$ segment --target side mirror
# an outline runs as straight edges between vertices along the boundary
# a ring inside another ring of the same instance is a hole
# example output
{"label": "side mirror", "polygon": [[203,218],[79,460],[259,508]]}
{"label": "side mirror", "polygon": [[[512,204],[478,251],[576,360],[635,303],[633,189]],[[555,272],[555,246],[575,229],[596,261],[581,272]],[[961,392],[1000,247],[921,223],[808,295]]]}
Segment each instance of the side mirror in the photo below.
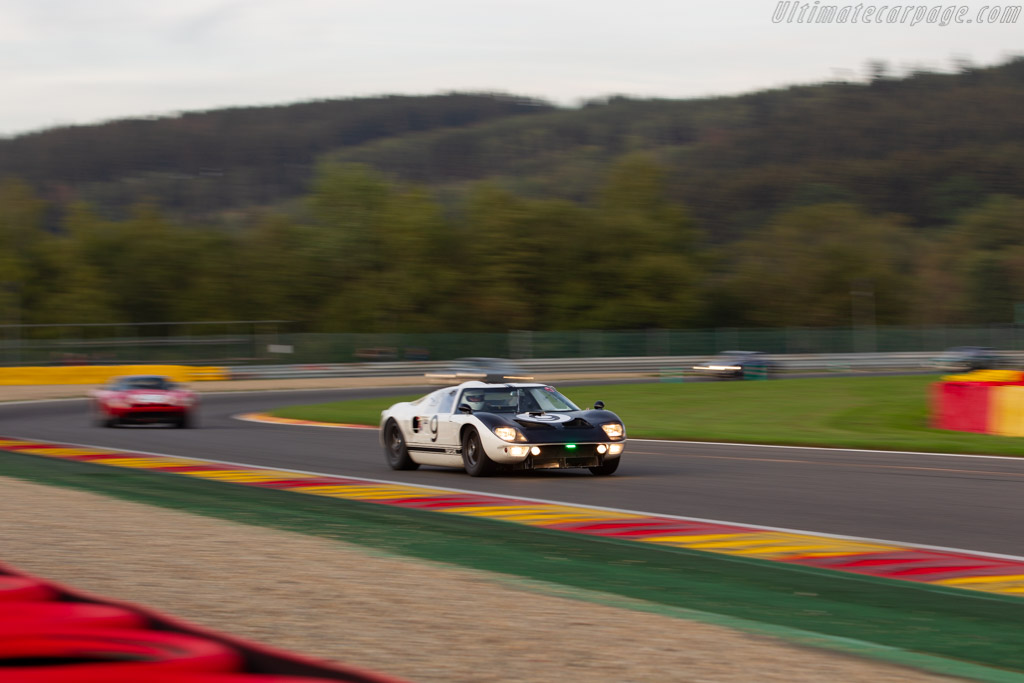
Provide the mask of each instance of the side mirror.
{"label": "side mirror", "polygon": [[595,402],[594,407],[595,410],[602,410],[606,407],[603,401],[599,400]]}
{"label": "side mirror", "polygon": [[472,414],[472,408],[468,404],[464,403],[458,406],[458,412],[466,414]]}

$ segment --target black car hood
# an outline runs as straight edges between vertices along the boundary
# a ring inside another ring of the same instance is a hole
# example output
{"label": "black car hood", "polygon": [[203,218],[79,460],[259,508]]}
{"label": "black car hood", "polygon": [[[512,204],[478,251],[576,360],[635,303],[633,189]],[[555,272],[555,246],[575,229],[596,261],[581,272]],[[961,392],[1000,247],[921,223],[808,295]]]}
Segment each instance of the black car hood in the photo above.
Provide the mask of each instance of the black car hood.
{"label": "black car hood", "polygon": [[616,414],[605,410],[585,410],[579,411],[522,413],[518,414],[478,412],[473,413],[479,420],[491,429],[500,426],[511,426],[519,429],[528,442],[609,441],[608,437],[601,428],[602,424],[621,421]]}

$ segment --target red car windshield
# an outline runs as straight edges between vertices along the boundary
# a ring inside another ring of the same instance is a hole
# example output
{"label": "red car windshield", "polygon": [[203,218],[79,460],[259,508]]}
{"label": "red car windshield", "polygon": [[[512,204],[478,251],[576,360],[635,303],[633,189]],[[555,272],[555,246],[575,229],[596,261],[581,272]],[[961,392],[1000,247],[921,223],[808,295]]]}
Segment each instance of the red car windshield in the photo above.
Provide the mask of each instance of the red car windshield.
{"label": "red car windshield", "polygon": [[138,378],[128,378],[119,381],[115,387],[119,390],[156,390],[161,391],[172,390],[174,387],[174,383],[162,377],[140,377]]}

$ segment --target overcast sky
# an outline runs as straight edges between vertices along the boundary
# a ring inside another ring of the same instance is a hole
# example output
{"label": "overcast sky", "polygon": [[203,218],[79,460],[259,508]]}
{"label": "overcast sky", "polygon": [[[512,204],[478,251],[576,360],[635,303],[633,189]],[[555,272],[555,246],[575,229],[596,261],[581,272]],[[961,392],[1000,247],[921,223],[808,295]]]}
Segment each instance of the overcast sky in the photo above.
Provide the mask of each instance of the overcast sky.
{"label": "overcast sky", "polygon": [[833,3],[841,11],[831,23],[820,23],[823,2],[809,2],[801,20],[799,5],[771,0],[280,0],[0,0],[0,135],[6,136],[55,126],[241,105],[283,104],[307,100],[382,94],[422,94],[452,91],[497,91],[540,97],[565,105],[608,94],[683,98],[736,93],[800,83],[863,79],[867,60],[886,60],[898,74],[913,66],[948,71],[957,56],[984,67],[1024,53],[1024,18],[994,24],[978,21],[978,13],[998,1],[926,6],[946,10],[917,20],[907,4],[876,14],[884,5]]}

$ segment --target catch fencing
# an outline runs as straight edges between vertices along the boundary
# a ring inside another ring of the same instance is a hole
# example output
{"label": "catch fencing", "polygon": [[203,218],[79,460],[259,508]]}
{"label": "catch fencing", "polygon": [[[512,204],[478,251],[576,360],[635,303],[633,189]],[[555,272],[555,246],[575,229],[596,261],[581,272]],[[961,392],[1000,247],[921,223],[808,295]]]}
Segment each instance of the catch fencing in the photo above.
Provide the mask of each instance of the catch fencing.
{"label": "catch fencing", "polygon": [[703,358],[725,350],[754,350],[791,357],[801,356],[923,353],[933,355],[948,347],[967,345],[987,346],[1006,351],[1024,351],[1024,326],[1009,325],[978,327],[749,328],[544,331],[517,330],[504,333],[427,333],[422,334],[292,333],[293,324],[277,321],[214,324],[184,323],[157,323],[134,326],[78,325],[0,325],[0,366],[175,364],[222,366],[257,366],[444,361],[462,357],[502,357],[524,362],[539,359],[649,359],[656,364],[663,358]]}
{"label": "catch fencing", "polygon": [[[690,375],[695,364],[708,360],[708,356],[652,356],[646,357],[563,358],[517,360],[516,365],[528,374],[541,378],[559,376],[612,376],[619,374],[626,376],[677,377]],[[279,379],[325,377],[418,377],[446,371],[448,364],[442,361],[422,361],[418,362],[396,362],[321,364],[257,365],[223,368],[230,379]],[[770,355],[780,372],[864,372],[879,371],[938,372],[934,365],[935,353],[925,352],[898,353]],[[1002,355],[1007,364],[1024,367],[1024,352],[1007,352]]]}

